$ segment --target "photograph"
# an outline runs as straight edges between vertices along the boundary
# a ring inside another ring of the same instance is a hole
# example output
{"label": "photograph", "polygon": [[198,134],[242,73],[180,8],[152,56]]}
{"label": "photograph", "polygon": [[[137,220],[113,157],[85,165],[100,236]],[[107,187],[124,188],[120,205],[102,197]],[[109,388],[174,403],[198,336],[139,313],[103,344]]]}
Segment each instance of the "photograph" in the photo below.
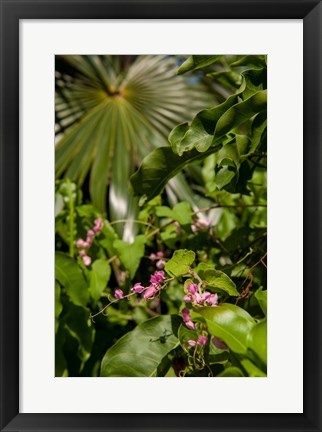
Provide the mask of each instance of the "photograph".
{"label": "photograph", "polygon": [[55,54],[55,220],[55,320],[52,325],[55,336],[55,377],[116,377],[213,378],[234,377],[267,378],[267,264],[267,53],[245,54],[112,55],[108,54]]}

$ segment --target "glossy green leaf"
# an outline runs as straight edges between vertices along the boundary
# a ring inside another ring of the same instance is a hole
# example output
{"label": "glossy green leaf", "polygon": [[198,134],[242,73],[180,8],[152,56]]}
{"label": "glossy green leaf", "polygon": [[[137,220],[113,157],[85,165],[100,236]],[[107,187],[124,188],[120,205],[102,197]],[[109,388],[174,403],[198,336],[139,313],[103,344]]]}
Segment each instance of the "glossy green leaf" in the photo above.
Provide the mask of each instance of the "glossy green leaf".
{"label": "glossy green leaf", "polygon": [[189,272],[191,264],[195,261],[195,254],[193,251],[184,249],[179,249],[174,251],[172,258],[166,263],[165,268],[166,272],[171,276],[177,277],[181,275],[186,274]]}
{"label": "glossy green leaf", "polygon": [[226,186],[231,183],[231,182],[234,178],[236,174],[235,170],[228,167],[229,166],[223,166],[216,174],[215,179],[215,183],[218,188],[218,189],[222,189]]}
{"label": "glossy green leaf", "polygon": [[61,291],[61,289],[59,284],[56,280],[55,282],[55,331],[57,332],[59,324],[59,317],[63,309],[63,308],[60,297]]}
{"label": "glossy green leaf", "polygon": [[182,321],[178,316],[163,315],[148,320],[139,325],[132,331],[126,334],[113,345],[106,353],[102,361],[100,375],[103,377],[148,377],[157,376],[158,369],[169,352],[178,346],[179,342],[177,336],[179,326]]}
{"label": "glossy green leaf", "polygon": [[80,268],[75,260],[69,257],[65,254],[61,252],[56,252],[55,257],[55,277],[64,288],[71,301],[76,305],[80,306],[84,306],[88,303],[89,297],[89,292],[88,287],[83,274]]}
{"label": "glossy green leaf", "polygon": [[171,145],[173,152],[178,154],[180,151],[180,144],[183,138],[189,127],[189,126],[187,122],[186,122],[176,126],[171,132],[169,135],[168,139]]}
{"label": "glossy green leaf", "polygon": [[206,152],[201,153],[194,149],[189,152],[184,153],[181,157],[173,153],[172,149],[169,147],[160,147],[149,154],[143,161],[139,169],[131,178],[131,182],[135,192],[138,195],[145,196],[145,201],[149,201],[160,193],[161,193],[168,181],[178,173],[189,163],[204,159],[210,154],[217,150],[213,147]]}
{"label": "glossy green leaf", "polygon": [[216,376],[219,377],[244,377],[244,375],[242,371],[237,367],[233,366],[230,366],[225,369],[220,373]]}
{"label": "glossy green leaf", "polygon": [[244,358],[240,360],[240,362],[242,366],[245,370],[248,376],[251,377],[266,377],[266,373],[264,372],[260,369],[250,360],[246,358]]}
{"label": "glossy green leaf", "polygon": [[214,134],[215,138],[219,138],[238,126],[244,123],[255,115],[266,110],[267,108],[267,94],[266,90],[261,90],[263,91],[259,91],[244,101],[238,103],[234,105],[230,108],[221,116],[216,125]]}
{"label": "glossy green leaf", "polygon": [[192,318],[198,319],[200,316],[205,319],[209,332],[214,336],[219,337],[230,349],[236,353],[246,355],[248,348],[248,335],[249,333],[256,323],[254,319],[243,309],[237,306],[226,303],[216,307],[209,307],[197,309],[192,315]]}
{"label": "glossy green leaf", "polygon": [[131,279],[133,278],[139,266],[141,259],[144,255],[146,238],[144,235],[138,235],[135,240],[132,244],[127,243],[121,240],[114,240],[113,246],[118,253],[121,261],[124,266],[129,272]]}
{"label": "glossy green leaf", "polygon": [[182,74],[188,71],[193,70],[197,70],[208,66],[216,62],[220,59],[221,55],[191,55],[180,67],[177,72],[178,74]]}
{"label": "glossy green leaf", "polygon": [[90,294],[93,300],[96,301],[100,298],[103,292],[106,287],[108,282],[111,275],[111,269],[109,264],[106,259],[97,259],[92,263],[92,267],[90,273],[90,284],[89,288]]}
{"label": "glossy green leaf", "polygon": [[255,297],[257,300],[265,316],[267,315],[267,291],[263,291],[263,289],[261,286],[255,293]]}
{"label": "glossy green leaf", "polygon": [[232,281],[228,275],[221,271],[212,269],[209,269],[204,271],[203,276],[203,282],[212,287],[221,289],[227,293],[231,296],[238,296],[239,292],[237,291],[235,283]]}
{"label": "glossy green leaf", "polygon": [[82,307],[69,303],[66,308],[66,312],[65,312],[61,322],[71,335],[77,340],[79,345],[78,349],[77,354],[79,358],[83,363],[89,358],[91,351],[94,339],[95,333],[95,329],[89,317],[90,313],[89,309]]}
{"label": "glossy green leaf", "polygon": [[266,318],[265,320],[256,324],[251,330],[248,336],[247,344],[249,349],[256,355],[264,366],[268,365],[267,364],[267,323]]}

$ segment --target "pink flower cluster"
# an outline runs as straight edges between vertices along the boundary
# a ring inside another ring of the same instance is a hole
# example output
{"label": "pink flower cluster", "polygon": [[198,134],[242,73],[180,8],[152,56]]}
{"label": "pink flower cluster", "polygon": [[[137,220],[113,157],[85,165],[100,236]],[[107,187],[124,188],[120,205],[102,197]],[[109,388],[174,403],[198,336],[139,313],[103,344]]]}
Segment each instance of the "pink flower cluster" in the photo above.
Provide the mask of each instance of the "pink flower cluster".
{"label": "pink flower cluster", "polygon": [[192,322],[189,310],[187,308],[183,308],[181,312],[183,317],[183,320],[188,329],[194,330],[196,329],[196,325]]}
{"label": "pink flower cluster", "polygon": [[82,260],[85,266],[89,266],[91,263],[91,258],[87,253],[88,250],[92,244],[94,239],[95,235],[101,232],[103,226],[103,222],[102,218],[97,218],[94,222],[94,227],[91,229],[87,231],[87,235],[86,240],[81,239],[81,238],[76,241],[76,246],[79,250],[79,254],[82,258]]}
{"label": "pink flower cluster", "polygon": [[148,287],[144,287],[140,282],[136,283],[131,289],[132,294],[133,293],[140,293],[144,292],[143,296],[145,300],[146,299],[153,297],[161,288],[161,284],[165,279],[165,275],[164,271],[160,270],[161,271],[156,271],[150,278],[150,284]]}
{"label": "pink flower cluster", "polygon": [[162,269],[164,268],[165,264],[165,260],[163,259],[164,255],[162,251],[158,251],[156,254],[152,253],[150,254],[149,259],[152,261],[157,261],[156,263],[156,267],[161,270]]}
{"label": "pink flower cluster", "polygon": [[214,294],[208,291],[204,291],[204,292],[200,294],[198,289],[198,285],[194,283],[192,283],[186,288],[187,292],[183,298],[186,303],[190,303],[201,306],[217,306],[218,302],[218,294],[216,293]]}
{"label": "pink flower cluster", "polygon": [[197,341],[193,340],[188,340],[188,344],[191,346],[195,346],[197,345],[204,346],[206,345],[208,341],[208,337],[207,336],[199,335]]}

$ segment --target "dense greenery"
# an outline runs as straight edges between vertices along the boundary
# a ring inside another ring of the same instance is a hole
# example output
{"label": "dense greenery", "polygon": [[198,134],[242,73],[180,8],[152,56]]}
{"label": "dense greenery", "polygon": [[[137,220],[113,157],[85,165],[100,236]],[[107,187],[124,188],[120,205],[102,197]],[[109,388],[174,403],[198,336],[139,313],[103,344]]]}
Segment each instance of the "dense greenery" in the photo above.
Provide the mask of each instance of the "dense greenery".
{"label": "dense greenery", "polygon": [[266,56],[229,56],[217,55],[181,57],[151,56],[138,57],[80,56],[59,57],[57,61],[56,232],[56,376],[165,376],[169,377],[266,376],[267,275],[266,178],[267,126],[266,103]]}

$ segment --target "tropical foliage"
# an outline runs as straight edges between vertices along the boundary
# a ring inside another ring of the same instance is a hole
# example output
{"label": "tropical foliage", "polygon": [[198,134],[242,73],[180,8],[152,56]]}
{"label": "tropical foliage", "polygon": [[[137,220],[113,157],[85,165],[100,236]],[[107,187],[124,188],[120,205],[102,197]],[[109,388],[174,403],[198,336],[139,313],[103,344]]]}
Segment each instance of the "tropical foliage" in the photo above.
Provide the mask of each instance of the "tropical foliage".
{"label": "tropical foliage", "polygon": [[230,56],[209,56],[172,57],[164,56],[69,56],[56,58],[56,108],[57,130],[56,161],[56,278],[55,288],[56,376],[220,377],[267,376],[267,288],[266,155],[267,149],[266,80],[266,56]]}

